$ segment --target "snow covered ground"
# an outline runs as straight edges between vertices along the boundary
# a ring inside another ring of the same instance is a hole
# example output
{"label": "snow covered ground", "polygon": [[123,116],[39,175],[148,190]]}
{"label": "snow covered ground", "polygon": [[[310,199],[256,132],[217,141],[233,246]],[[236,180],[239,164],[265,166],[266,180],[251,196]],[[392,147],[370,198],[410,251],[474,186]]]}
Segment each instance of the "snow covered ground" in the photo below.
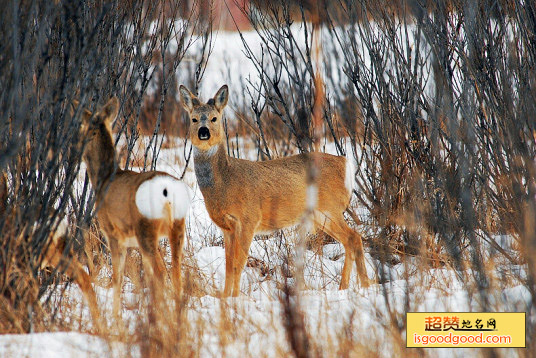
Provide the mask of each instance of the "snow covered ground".
{"label": "snow covered ground", "polygon": [[87,334],[76,332],[57,332],[53,333],[36,333],[24,335],[4,335],[0,336],[0,356],[4,357],[37,358],[66,357],[122,357],[125,347],[121,344],[110,343],[106,340]]}

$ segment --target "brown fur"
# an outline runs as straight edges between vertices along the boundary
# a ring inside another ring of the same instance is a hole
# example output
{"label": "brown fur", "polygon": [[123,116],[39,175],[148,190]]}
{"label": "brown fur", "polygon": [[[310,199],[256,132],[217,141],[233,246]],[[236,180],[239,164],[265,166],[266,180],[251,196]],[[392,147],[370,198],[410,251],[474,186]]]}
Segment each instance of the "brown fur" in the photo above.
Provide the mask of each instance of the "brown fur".
{"label": "brown fur", "polygon": [[[120,297],[124,267],[129,239],[134,237],[141,252],[145,269],[150,277],[150,282],[154,289],[154,278],[156,282],[162,284],[166,273],[166,269],[158,250],[159,236],[169,236],[173,262],[172,273],[172,282],[178,296],[182,292],[181,268],[182,249],[184,241],[185,220],[147,219],[140,214],[135,202],[136,191],[142,183],[157,176],[171,176],[166,173],[156,171],[141,173],[116,169],[115,152],[113,145],[111,130],[111,123],[117,116],[119,105],[117,98],[112,98],[94,117],[90,122],[92,115],[88,110],[84,111],[84,121],[89,137],[83,157],[87,167],[89,177],[96,194],[97,217],[102,231],[108,243],[112,258],[112,282],[114,289],[114,302],[113,309],[114,315],[118,317],[120,306]],[[161,286],[153,290],[154,295],[160,295]]]}
{"label": "brown fur", "polygon": [[[359,234],[350,229],[344,220],[343,213],[349,204],[351,196],[345,186],[345,174],[346,158],[322,153],[302,154],[268,161],[256,162],[229,157],[224,146],[224,131],[221,118],[228,95],[227,86],[223,86],[207,104],[203,104],[182,85],[180,91],[183,104],[191,119],[190,138],[196,149],[194,158],[198,182],[204,197],[207,210],[212,220],[223,230],[225,242],[226,262],[226,276],[224,296],[237,296],[239,292],[240,276],[247,259],[249,250],[254,234],[280,229],[298,224],[306,211],[306,199],[308,166],[314,163],[319,171],[316,180],[318,191],[318,203],[313,214],[315,228],[326,232],[344,245],[346,252],[346,256],[339,289],[347,289],[352,266],[352,262],[356,262],[361,283],[366,288],[369,284],[365,267],[362,240]],[[199,138],[199,131],[203,126],[210,130],[210,138],[204,141]]]}

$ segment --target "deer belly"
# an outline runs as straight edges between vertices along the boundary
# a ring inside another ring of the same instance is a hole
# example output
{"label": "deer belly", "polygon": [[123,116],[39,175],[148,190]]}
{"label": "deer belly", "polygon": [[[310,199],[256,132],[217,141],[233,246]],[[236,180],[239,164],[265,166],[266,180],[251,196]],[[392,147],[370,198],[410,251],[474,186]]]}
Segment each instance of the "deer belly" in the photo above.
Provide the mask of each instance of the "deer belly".
{"label": "deer belly", "polygon": [[136,237],[127,237],[124,241],[123,245],[127,248],[137,248],[139,247],[138,242]]}
{"label": "deer belly", "polygon": [[171,177],[163,176],[157,176],[145,181],[137,188],[135,201],[138,210],[142,216],[148,219],[181,219],[185,218],[189,208],[192,196],[193,196],[188,186],[182,182]]}
{"label": "deer belly", "polygon": [[262,207],[262,218],[257,228],[256,232],[259,234],[265,234],[297,225],[302,217],[304,212],[304,205],[290,205],[280,206],[276,209],[269,207]]}

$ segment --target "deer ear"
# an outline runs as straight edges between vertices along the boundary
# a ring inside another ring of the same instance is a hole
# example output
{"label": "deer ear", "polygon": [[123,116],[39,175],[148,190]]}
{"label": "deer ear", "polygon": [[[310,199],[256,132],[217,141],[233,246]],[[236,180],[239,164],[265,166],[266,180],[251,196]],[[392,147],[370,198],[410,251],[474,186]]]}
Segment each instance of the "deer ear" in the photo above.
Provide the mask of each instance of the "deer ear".
{"label": "deer ear", "polygon": [[221,112],[226,105],[228,101],[228,94],[229,94],[227,85],[223,85],[217,92],[215,96],[214,97],[214,103],[217,110]]}
{"label": "deer ear", "polygon": [[[85,132],[86,131],[93,113],[83,107],[82,111],[81,116],[81,127],[83,132]],[[80,105],[79,101],[73,99],[70,105],[69,106],[69,112],[71,116],[74,116],[77,110]]]}
{"label": "deer ear", "polygon": [[115,120],[118,114],[120,105],[119,104],[119,100],[114,96],[99,110],[98,115],[98,119],[110,124]]}
{"label": "deer ear", "polygon": [[182,85],[181,85],[179,89],[180,97],[183,106],[188,112],[192,111],[194,106],[194,102],[196,102],[197,98],[195,95],[193,95],[189,89]]}

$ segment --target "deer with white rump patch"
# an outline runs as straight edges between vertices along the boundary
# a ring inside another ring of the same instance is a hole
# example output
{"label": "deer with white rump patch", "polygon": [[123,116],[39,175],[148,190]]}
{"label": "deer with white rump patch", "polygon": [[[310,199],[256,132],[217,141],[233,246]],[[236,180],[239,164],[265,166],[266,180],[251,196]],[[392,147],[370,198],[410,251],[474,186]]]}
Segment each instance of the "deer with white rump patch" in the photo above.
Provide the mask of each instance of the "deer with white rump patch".
{"label": "deer with white rump patch", "polygon": [[88,133],[88,138],[83,155],[83,159],[87,166],[87,171],[96,195],[97,218],[110,249],[112,260],[112,280],[114,292],[113,312],[115,317],[119,315],[122,281],[127,249],[129,247],[139,247],[146,272],[159,283],[163,283],[166,270],[158,249],[159,237],[168,235],[172,257],[172,283],[178,296],[182,292],[181,271],[182,248],[184,243],[185,219],[192,196],[191,191],[186,184],[165,172],[155,171],[141,173],[118,169],[115,159],[115,151],[112,139],[111,123],[117,116],[119,108],[119,101],[114,97],[94,115],[87,110],[83,110],[83,124],[82,133]]}
{"label": "deer with white rump patch", "polygon": [[345,158],[322,153],[308,153],[267,161],[256,162],[229,157],[224,145],[225,134],[222,119],[223,110],[228,100],[228,88],[225,84],[208,103],[203,103],[184,86],[180,87],[181,100],[190,117],[190,138],[194,147],[194,162],[197,181],[203,195],[208,213],[215,224],[222,229],[224,236],[226,263],[226,275],[223,296],[239,296],[240,277],[247,259],[249,250],[253,237],[256,233],[266,233],[298,224],[307,210],[307,167],[313,159],[317,166],[317,201],[312,215],[315,228],[326,232],[344,245],[346,255],[339,289],[347,289],[354,260],[357,266],[358,274],[362,287],[368,287],[369,281],[365,267],[363,246],[361,236],[352,230],[345,221],[343,213],[350,203],[354,180],[353,163]]}

